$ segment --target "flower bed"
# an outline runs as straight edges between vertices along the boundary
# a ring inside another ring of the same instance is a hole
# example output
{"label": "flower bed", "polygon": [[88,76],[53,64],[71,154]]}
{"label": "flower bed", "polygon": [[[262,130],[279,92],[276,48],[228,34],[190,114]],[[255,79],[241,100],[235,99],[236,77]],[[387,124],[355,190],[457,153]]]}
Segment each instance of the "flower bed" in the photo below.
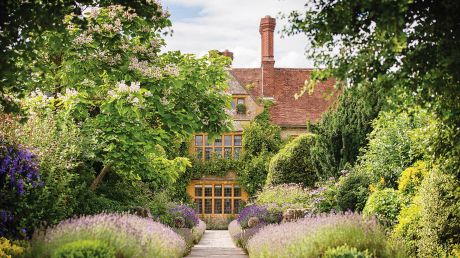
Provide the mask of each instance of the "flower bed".
{"label": "flower bed", "polygon": [[294,222],[283,223],[278,225],[269,225],[264,227],[248,241],[247,249],[251,257],[323,257],[327,250],[346,245],[359,251],[364,252],[368,252],[374,257],[405,257],[404,253],[396,247],[392,247],[387,243],[385,233],[374,220],[363,220],[361,215],[350,213],[348,214],[335,214],[310,217]]}
{"label": "flower bed", "polygon": [[192,233],[194,238],[194,243],[197,244],[198,244],[204,234],[205,231],[207,226],[205,222],[201,220],[199,220],[199,222],[197,226],[192,229]]}
{"label": "flower bed", "polygon": [[186,244],[184,240],[170,228],[149,218],[142,218],[134,215],[126,214],[98,214],[100,215],[86,216],[75,219],[70,219],[62,222],[56,226],[49,228],[43,233],[35,235],[32,241],[32,246],[28,254],[29,257],[50,257],[63,246],[73,242],[85,240],[98,242],[114,249],[116,257],[182,257],[186,250]]}

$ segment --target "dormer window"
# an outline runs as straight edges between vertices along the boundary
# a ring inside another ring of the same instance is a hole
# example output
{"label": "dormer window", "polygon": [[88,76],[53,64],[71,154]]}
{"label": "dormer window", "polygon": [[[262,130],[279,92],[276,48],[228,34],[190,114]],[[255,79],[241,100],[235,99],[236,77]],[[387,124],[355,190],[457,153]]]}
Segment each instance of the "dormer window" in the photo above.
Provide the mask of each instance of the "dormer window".
{"label": "dormer window", "polygon": [[242,96],[234,96],[232,102],[232,109],[236,111],[237,114],[246,114],[247,107],[246,104],[246,97]]}

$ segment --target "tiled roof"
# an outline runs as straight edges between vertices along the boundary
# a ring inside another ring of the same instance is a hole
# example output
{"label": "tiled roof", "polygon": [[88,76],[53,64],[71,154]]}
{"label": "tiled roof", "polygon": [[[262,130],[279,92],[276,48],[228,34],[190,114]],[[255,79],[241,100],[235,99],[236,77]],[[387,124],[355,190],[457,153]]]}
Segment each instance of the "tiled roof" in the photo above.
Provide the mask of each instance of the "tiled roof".
{"label": "tiled roof", "polygon": [[[312,94],[304,93],[300,98],[295,99],[295,94],[300,92],[306,80],[310,78],[311,69],[281,68],[274,68],[274,85],[273,96],[276,104],[271,108],[271,114],[273,122],[284,127],[291,127],[306,126],[307,119],[312,122],[316,122],[320,119],[322,115],[332,104],[337,97],[340,92],[334,89],[334,80],[329,80],[323,83],[319,83]],[[261,72],[262,68],[233,68],[230,72],[233,77],[244,87],[248,90],[249,94],[255,99],[263,97],[262,92],[263,92]]]}

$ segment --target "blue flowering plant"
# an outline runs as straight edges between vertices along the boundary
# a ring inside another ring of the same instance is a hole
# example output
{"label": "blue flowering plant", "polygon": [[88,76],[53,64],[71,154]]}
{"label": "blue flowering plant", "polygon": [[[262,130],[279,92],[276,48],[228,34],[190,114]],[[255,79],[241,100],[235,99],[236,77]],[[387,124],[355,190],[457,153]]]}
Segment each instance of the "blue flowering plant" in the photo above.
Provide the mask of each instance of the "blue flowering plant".
{"label": "blue flowering plant", "polygon": [[172,227],[182,227],[191,228],[189,229],[196,227],[199,223],[199,218],[194,209],[186,205],[180,204],[181,205],[175,204],[169,209],[169,214],[173,219],[173,223]]}
{"label": "blue flowering plant", "polygon": [[13,235],[24,233],[25,229],[16,230],[15,216],[14,212],[17,204],[29,192],[36,188],[41,187],[43,183],[40,178],[37,157],[29,150],[19,145],[10,144],[4,140],[0,140],[0,226],[0,236]]}

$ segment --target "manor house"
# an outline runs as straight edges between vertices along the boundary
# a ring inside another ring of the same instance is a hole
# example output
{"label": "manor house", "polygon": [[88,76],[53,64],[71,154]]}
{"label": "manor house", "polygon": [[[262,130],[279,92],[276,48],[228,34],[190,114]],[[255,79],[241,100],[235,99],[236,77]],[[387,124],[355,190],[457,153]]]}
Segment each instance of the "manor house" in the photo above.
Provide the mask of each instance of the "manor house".
{"label": "manor house", "polygon": [[[257,115],[263,111],[263,100],[269,100],[274,103],[270,110],[272,122],[282,128],[282,138],[294,137],[307,131],[307,123],[314,123],[318,121],[323,113],[328,109],[336,98],[339,92],[334,89],[334,81],[330,80],[317,85],[312,94],[304,94],[296,99],[295,94],[300,92],[310,76],[312,69],[304,68],[281,68],[275,67],[274,47],[274,32],[277,20],[266,15],[260,22],[259,30],[261,37],[261,68],[230,68],[230,91],[233,97],[232,108],[233,121],[235,130],[230,133],[223,134],[212,141],[208,141],[206,133],[195,134],[192,144],[191,151],[197,159],[207,160],[218,158],[226,158],[235,159],[239,157],[243,151],[242,146],[242,134],[245,127]],[[248,197],[244,190],[238,185],[235,171],[230,171],[225,178],[209,176],[194,179],[188,187],[187,191],[194,201],[198,213],[203,217],[226,217],[238,214]],[[225,49],[222,54],[233,59],[233,53]]]}

